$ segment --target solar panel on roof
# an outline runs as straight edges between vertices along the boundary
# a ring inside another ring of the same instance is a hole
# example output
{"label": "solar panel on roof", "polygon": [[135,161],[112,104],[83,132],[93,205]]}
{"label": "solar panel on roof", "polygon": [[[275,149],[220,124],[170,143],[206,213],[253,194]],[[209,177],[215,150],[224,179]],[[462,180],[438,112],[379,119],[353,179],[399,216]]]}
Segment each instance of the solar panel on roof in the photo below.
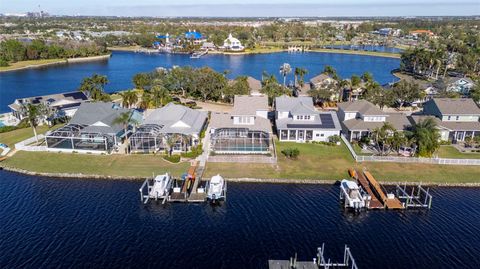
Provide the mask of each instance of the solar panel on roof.
{"label": "solar panel on roof", "polygon": [[287,124],[287,128],[299,128],[306,129],[310,128],[327,129],[331,129],[335,128],[335,126],[332,115],[330,114],[319,114],[321,120],[321,124],[308,124],[304,123],[300,124]]}

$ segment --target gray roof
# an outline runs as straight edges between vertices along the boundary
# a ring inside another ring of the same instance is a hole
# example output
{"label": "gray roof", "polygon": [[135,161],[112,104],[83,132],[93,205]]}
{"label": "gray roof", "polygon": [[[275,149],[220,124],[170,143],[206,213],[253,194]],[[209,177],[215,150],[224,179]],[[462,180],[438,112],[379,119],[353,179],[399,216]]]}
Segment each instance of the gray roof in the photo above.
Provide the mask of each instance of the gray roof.
{"label": "gray roof", "polygon": [[365,100],[359,100],[355,101],[345,102],[337,104],[338,108],[344,111],[345,112],[357,112],[363,115],[388,115],[379,108],[373,104]]}
{"label": "gray roof", "polygon": [[443,115],[480,115],[480,109],[476,103],[472,99],[468,98],[433,98],[427,102],[433,102],[435,105]]}
{"label": "gray roof", "polygon": [[291,117],[287,118],[279,119],[276,120],[276,128],[279,129],[290,129],[288,128],[297,129],[311,129],[334,130],[340,130],[341,128],[336,112],[329,111],[331,112],[315,112],[314,119],[309,121],[305,120],[295,120]]}
{"label": "gray roof", "polygon": [[260,92],[260,91],[262,87],[261,81],[258,80],[250,76],[248,76],[247,79],[248,84],[251,91],[254,92]]}
{"label": "gray roof", "polygon": [[[64,106],[74,106],[72,105],[78,106],[80,103],[88,100],[88,97],[82,92],[76,91],[72,92],[53,94],[49,95],[21,98],[15,99],[14,103],[10,104],[9,107],[14,110],[18,111],[22,106],[22,104],[30,104],[28,103],[34,104],[47,103],[61,108]],[[64,101],[63,104],[57,105],[59,101]]]}
{"label": "gray roof", "polygon": [[232,115],[228,113],[213,112],[211,113],[210,124],[210,128],[245,128],[254,131],[263,131],[268,133],[272,132],[271,124],[269,120],[261,117],[255,117],[255,124],[251,125],[241,124],[234,124]]}
{"label": "gray roof", "polygon": [[71,120],[70,120],[69,124],[73,124],[86,125],[82,132],[90,132],[106,134],[116,134],[124,129],[122,124],[114,124],[115,119],[119,117],[123,113],[127,112],[132,113],[132,110],[120,107],[116,103],[96,102],[94,103],[82,103]]}
{"label": "gray roof", "polygon": [[[385,122],[374,122],[364,121],[361,119],[351,119],[349,120],[343,121],[343,124],[348,130],[353,131],[357,130],[360,131],[372,130],[383,126]],[[390,123],[397,130],[406,130],[411,124],[408,118],[405,114],[399,113],[387,113],[386,122]]]}
{"label": "gray roof", "polygon": [[411,115],[412,123],[417,123],[426,119],[431,118],[435,121],[438,127],[452,131],[480,131],[480,122],[476,121],[470,122],[462,122],[446,121],[442,121],[438,118],[433,116],[425,115]]}
{"label": "gray roof", "polygon": [[323,82],[325,80],[330,78],[330,76],[324,73],[322,73],[310,79],[310,83],[316,84],[319,83]]}
{"label": "gray roof", "polygon": [[154,124],[162,126],[161,133],[176,133],[188,135],[195,134],[199,134],[203,128],[205,123],[207,119],[207,112],[192,109],[181,105],[177,105],[173,103],[170,103],[165,106],[161,108],[155,110],[144,119],[144,124]]}
{"label": "gray roof", "polygon": [[268,96],[258,96],[238,95],[234,96],[234,105],[233,109],[231,113],[233,115],[239,115],[237,116],[244,115],[246,116],[251,115],[256,115],[256,111],[269,111],[268,102]]}
{"label": "gray roof", "polygon": [[313,103],[313,98],[309,97],[291,97],[284,95],[275,98],[275,108],[277,111],[286,112],[291,112],[295,111],[299,113],[297,114],[302,114],[301,112],[309,113],[313,112],[314,113],[316,112]]}

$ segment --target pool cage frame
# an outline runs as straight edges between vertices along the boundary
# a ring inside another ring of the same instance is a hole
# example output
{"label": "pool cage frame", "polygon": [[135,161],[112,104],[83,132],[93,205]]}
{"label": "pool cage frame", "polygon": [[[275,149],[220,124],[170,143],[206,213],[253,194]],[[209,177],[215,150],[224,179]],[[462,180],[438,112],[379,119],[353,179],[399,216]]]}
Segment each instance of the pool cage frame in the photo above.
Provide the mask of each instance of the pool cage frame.
{"label": "pool cage frame", "polygon": [[98,152],[106,152],[110,153],[114,147],[116,142],[116,137],[109,135],[96,132],[85,132],[81,131],[88,125],[74,124],[68,124],[50,133],[45,136],[45,142],[48,150],[58,150]]}
{"label": "pool cage frame", "polygon": [[172,152],[187,152],[192,145],[192,137],[187,135],[182,134],[164,133],[162,131],[164,125],[150,124],[140,125],[130,138],[130,152],[135,153],[154,153],[168,149],[168,140],[173,137],[175,141],[172,148]]}
{"label": "pool cage frame", "polygon": [[271,140],[269,133],[264,131],[250,130],[247,128],[217,128],[211,135],[211,150],[217,154],[267,154],[271,152],[270,148],[271,144],[270,140]]}

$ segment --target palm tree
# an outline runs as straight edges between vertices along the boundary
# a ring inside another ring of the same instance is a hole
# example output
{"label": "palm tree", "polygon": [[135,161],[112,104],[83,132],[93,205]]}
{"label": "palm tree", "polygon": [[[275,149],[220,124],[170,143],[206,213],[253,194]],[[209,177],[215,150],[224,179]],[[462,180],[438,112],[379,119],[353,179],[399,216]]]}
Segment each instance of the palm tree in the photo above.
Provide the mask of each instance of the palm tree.
{"label": "palm tree", "polygon": [[292,72],[292,70],[290,64],[286,63],[283,63],[280,67],[280,73],[283,77],[283,86],[286,86],[286,76]]}
{"label": "palm tree", "polygon": [[[297,85],[297,81],[302,88],[304,84],[304,77],[308,72],[308,70],[304,68],[298,67],[296,67],[294,72],[295,76],[295,85]],[[300,79],[298,82],[297,77],[300,77]]]}
{"label": "palm tree", "polygon": [[124,112],[120,114],[117,118],[114,119],[113,124],[122,124],[124,129],[125,138],[126,140],[126,133],[127,135],[129,125],[134,125],[138,124],[138,121],[132,118],[132,114],[129,110],[128,112]]}
{"label": "palm tree", "polygon": [[152,87],[152,101],[154,106],[157,107],[163,106],[165,102],[170,95],[169,91],[164,87],[156,85],[157,86]]}
{"label": "palm tree", "polygon": [[129,108],[134,105],[138,102],[138,97],[134,90],[127,90],[129,91],[120,92],[119,94],[122,98],[122,106],[125,107]]}
{"label": "palm tree", "polygon": [[36,128],[38,126],[39,122],[38,122],[41,117],[45,115],[45,110],[43,106],[44,105],[39,105],[27,104],[27,105],[23,107],[24,112],[26,116],[26,119],[30,126],[32,127],[36,141],[37,142],[38,142],[38,138]]}
{"label": "palm tree", "polygon": [[425,157],[431,157],[435,151],[439,148],[439,141],[440,135],[435,120],[432,118],[428,118],[418,122],[413,125],[411,130],[407,132],[407,136],[415,142],[418,147],[418,156]]}
{"label": "palm tree", "polygon": [[335,74],[337,74],[335,69],[331,66],[330,65],[326,65],[324,68],[323,73],[327,74],[333,77],[337,75]]}
{"label": "palm tree", "polygon": [[387,122],[386,122],[380,127],[375,128],[372,132],[372,139],[375,144],[375,147],[380,155],[388,155],[388,153],[392,150],[393,144],[393,136],[396,131],[396,130],[391,123]]}
{"label": "palm tree", "polygon": [[143,92],[140,103],[139,102],[139,107],[144,110],[150,108],[153,100],[152,99],[152,94],[148,92],[144,91],[146,92]]}
{"label": "palm tree", "polygon": [[83,79],[80,86],[78,90],[86,94],[86,95],[94,100],[106,100],[108,95],[105,94],[104,89],[103,87],[109,82],[107,77],[102,75],[95,74],[91,77],[88,77]]}

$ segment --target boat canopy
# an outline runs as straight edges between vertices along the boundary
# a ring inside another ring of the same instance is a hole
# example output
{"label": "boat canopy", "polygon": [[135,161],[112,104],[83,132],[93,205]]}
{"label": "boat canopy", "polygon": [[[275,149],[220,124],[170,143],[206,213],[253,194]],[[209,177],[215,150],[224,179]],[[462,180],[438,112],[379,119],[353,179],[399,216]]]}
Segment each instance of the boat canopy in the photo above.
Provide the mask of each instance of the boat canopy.
{"label": "boat canopy", "polygon": [[213,184],[220,184],[223,180],[223,178],[219,175],[215,175],[217,176],[213,176],[211,179],[210,183]]}
{"label": "boat canopy", "polygon": [[353,181],[343,180],[342,179],[342,184],[349,189],[353,190],[355,189],[359,189],[358,185]]}

